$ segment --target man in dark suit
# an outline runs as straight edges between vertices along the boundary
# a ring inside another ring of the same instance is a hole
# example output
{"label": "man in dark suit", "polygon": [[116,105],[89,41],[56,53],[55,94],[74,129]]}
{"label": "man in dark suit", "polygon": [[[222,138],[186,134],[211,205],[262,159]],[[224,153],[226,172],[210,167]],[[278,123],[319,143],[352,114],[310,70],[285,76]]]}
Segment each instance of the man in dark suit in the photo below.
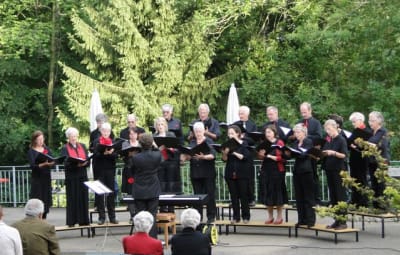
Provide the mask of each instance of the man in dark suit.
{"label": "man in dark suit", "polygon": [[200,215],[198,211],[192,208],[188,208],[183,211],[180,218],[181,223],[183,227],[182,232],[177,234],[172,237],[171,242],[171,247],[172,255],[185,255],[189,254],[204,255],[210,255],[211,251],[210,238],[198,231],[196,229],[200,222]]}
{"label": "man in dark suit", "polygon": [[128,126],[120,131],[120,138],[122,138],[126,140],[129,140],[129,129],[132,128],[136,128],[138,135],[145,133],[145,131],[142,127],[138,127],[137,124],[137,119],[135,115],[136,114],[128,114],[127,117],[127,122]]}
{"label": "man in dark suit", "polygon": [[[137,212],[144,211],[149,211],[153,216],[155,220],[159,202],[159,196],[161,192],[160,182],[158,178],[158,169],[162,161],[162,156],[160,150],[152,151],[153,138],[152,135],[146,133],[140,136],[139,141],[142,148],[142,151],[131,158],[129,165],[129,171],[131,171],[131,176],[133,176],[132,192],[132,196],[135,200],[135,207]],[[157,238],[157,231],[156,224],[153,224],[150,234],[153,238]]]}
{"label": "man in dark suit", "polygon": [[285,144],[288,138],[287,135],[289,134],[284,132],[288,130],[286,129],[291,129],[290,125],[285,121],[284,120],[279,118],[279,115],[278,108],[274,106],[268,106],[266,109],[266,115],[268,119],[268,121],[262,125],[261,132],[265,132],[263,131],[270,125],[274,125],[276,129],[278,132],[279,138],[285,142]]}
{"label": "man in dark suit", "polygon": [[[205,103],[203,103],[199,105],[198,110],[198,114],[199,118],[193,121],[192,121],[191,125],[194,125],[194,123],[199,122],[203,122],[205,129],[205,135],[206,137],[211,139],[215,142],[219,138],[221,133],[220,134],[219,121],[209,116],[210,110],[209,105]],[[189,142],[190,141],[194,138],[194,134],[191,130],[188,137]]]}
{"label": "man in dark suit", "polygon": [[42,201],[38,199],[30,199],[27,203],[25,207],[25,213],[26,217],[22,220],[15,222],[13,225],[19,232],[21,236],[24,255],[59,255],[60,251],[58,241],[56,235],[54,226],[50,225],[46,221],[42,220],[42,216],[44,211],[44,205]]}

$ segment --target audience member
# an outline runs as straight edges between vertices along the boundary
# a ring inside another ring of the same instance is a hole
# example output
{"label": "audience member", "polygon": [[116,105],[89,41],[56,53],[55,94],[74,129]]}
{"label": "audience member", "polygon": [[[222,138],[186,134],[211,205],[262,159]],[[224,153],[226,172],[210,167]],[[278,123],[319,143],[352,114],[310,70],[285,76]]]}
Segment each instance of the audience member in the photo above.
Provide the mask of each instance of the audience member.
{"label": "audience member", "polygon": [[135,234],[133,235],[124,237],[122,241],[123,245],[124,253],[127,254],[140,254],[163,255],[163,249],[161,241],[149,236],[149,233],[154,223],[154,218],[152,214],[146,211],[141,211],[134,216],[133,220],[135,228]]}
{"label": "audience member", "polygon": [[22,255],[22,244],[21,240],[20,235],[17,229],[14,228],[9,226],[5,223],[4,223],[2,219],[3,217],[3,210],[0,204],[0,240],[1,254],[6,255]]}
{"label": "audience member", "polygon": [[179,233],[172,237],[171,242],[171,247],[172,255],[211,255],[211,246],[210,241],[208,237],[202,233],[196,230],[196,229],[200,222],[200,214],[196,209],[188,208],[183,211],[181,215],[180,219],[183,229],[181,233]]}
{"label": "audience member", "polygon": [[16,228],[19,232],[21,236],[24,255],[59,255],[60,251],[58,241],[56,235],[54,226],[50,225],[46,221],[42,220],[42,216],[44,212],[44,205],[42,201],[38,199],[29,199],[25,207],[25,218],[19,221],[15,222],[12,226]]}

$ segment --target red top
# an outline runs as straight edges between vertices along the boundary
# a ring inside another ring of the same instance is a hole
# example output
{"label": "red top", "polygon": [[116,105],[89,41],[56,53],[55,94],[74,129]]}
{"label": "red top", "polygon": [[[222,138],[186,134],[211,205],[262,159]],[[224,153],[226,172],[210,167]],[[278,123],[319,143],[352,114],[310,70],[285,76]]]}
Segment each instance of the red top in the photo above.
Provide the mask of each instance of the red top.
{"label": "red top", "polygon": [[155,239],[151,237],[146,233],[142,232],[138,232],[133,235],[124,237],[122,241],[125,255],[126,254],[146,254],[159,255],[163,255],[163,249],[161,241],[157,239]]}

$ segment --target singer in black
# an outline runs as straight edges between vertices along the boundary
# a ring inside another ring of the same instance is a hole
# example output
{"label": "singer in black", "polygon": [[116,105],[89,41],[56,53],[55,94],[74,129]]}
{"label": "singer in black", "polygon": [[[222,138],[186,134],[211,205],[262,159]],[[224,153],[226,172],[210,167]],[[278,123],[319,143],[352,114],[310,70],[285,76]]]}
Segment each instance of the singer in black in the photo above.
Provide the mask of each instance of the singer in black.
{"label": "singer in black", "polygon": [[[182,163],[186,160],[190,160],[190,176],[193,187],[194,194],[207,194],[208,199],[207,206],[207,223],[211,223],[215,221],[216,213],[216,203],[215,199],[216,181],[215,156],[216,152],[211,145],[212,143],[211,139],[207,138],[205,135],[205,128],[203,122],[196,122],[193,126],[194,138],[189,145],[192,148],[205,142],[206,142],[209,148],[209,153],[201,153],[191,156],[187,154],[181,154],[181,159]],[[202,219],[203,211],[202,205],[195,208],[199,211]]]}
{"label": "singer in black", "polygon": [[[323,148],[323,154],[326,155],[323,159],[323,168],[326,172],[328,188],[330,197],[330,204],[334,206],[341,202],[347,201],[346,193],[346,189],[342,184],[342,179],[339,172],[346,169],[345,163],[345,159],[348,152],[346,139],[341,135],[340,135],[337,127],[337,123],[333,120],[330,119],[325,122],[324,127],[326,132],[330,139],[328,139]],[[347,228],[346,222],[341,220],[336,220],[327,228],[342,229]],[[344,216],[348,212],[343,212]]]}
{"label": "singer in black", "polygon": [[[385,159],[385,163],[389,165],[390,159],[390,150],[388,132],[383,126],[384,122],[384,118],[381,112],[374,111],[369,114],[368,122],[373,132],[371,137],[369,138],[368,142],[377,146],[381,153],[381,156]],[[378,168],[378,163],[374,156],[369,157],[369,173],[371,181],[371,187],[374,191],[374,197],[377,198],[383,196],[383,192],[385,188],[384,182],[379,182],[375,175],[375,173]],[[379,204],[376,200],[373,203],[374,208],[385,209],[383,205]]]}
{"label": "singer in black", "polygon": [[249,169],[249,158],[250,152],[247,145],[247,142],[241,139],[241,131],[239,127],[235,125],[228,126],[227,134],[230,139],[235,139],[238,145],[236,148],[222,148],[222,160],[226,161],[225,173],[224,176],[228,186],[230,194],[233,211],[233,218],[232,222],[240,222],[241,214],[244,223],[248,223],[250,219],[250,212],[248,198],[248,190],[250,174]]}
{"label": "singer in black", "polygon": [[302,150],[308,150],[312,148],[313,144],[311,139],[307,137],[307,129],[301,122],[293,128],[294,135],[296,139],[293,144],[293,148],[301,152],[300,154],[291,153],[290,150],[284,150],[287,155],[295,158],[295,161],[293,175],[293,179],[295,191],[296,205],[298,216],[298,221],[296,225],[306,225],[310,227],[314,226],[316,219],[315,211],[313,207],[315,203],[314,185],[313,184],[314,180],[311,159],[306,153],[302,152]]}
{"label": "singer in black", "polygon": [[36,163],[36,158],[39,153],[47,154],[52,156],[50,149],[44,144],[45,140],[43,132],[38,130],[38,131],[33,132],[31,139],[30,147],[28,151],[28,158],[31,170],[32,170],[31,177],[31,183],[30,198],[36,198],[41,200],[44,204],[43,219],[46,219],[49,209],[52,205],[51,180],[51,167],[54,166],[55,162],[50,162],[48,161],[40,163]]}
{"label": "singer in black", "polygon": [[86,148],[84,144],[78,142],[79,133],[77,129],[70,126],[65,132],[68,142],[63,147],[61,151],[61,155],[69,157],[82,159],[84,162],[76,162],[65,160],[65,175],[66,197],[67,201],[66,210],[66,224],[72,228],[75,224],[84,225],[89,225],[88,202],[88,189],[85,185],[84,182],[88,180],[87,173],[87,167],[90,161],[85,161],[88,157]]}
{"label": "singer in black", "polygon": [[111,193],[106,195],[106,200],[103,195],[95,195],[95,201],[97,208],[99,212],[99,217],[98,224],[104,224],[105,220],[105,203],[107,207],[108,216],[111,223],[116,224],[119,222],[116,220],[115,209],[115,193],[114,188],[115,182],[116,164],[117,154],[114,150],[114,148],[107,149],[103,152],[97,150],[98,144],[105,145],[112,145],[113,141],[111,137],[111,125],[108,123],[103,123],[100,129],[101,135],[94,143],[95,152],[93,158],[93,171],[94,179],[100,181],[112,191]]}

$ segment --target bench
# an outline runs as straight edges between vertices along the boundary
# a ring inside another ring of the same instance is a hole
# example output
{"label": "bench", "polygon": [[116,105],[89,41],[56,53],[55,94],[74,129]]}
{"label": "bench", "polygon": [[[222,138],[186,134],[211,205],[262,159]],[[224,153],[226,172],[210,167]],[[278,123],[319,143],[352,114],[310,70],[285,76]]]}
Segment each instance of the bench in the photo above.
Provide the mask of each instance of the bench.
{"label": "bench", "polygon": [[[93,208],[90,208],[89,211],[89,219],[90,223],[93,223],[93,216],[94,214],[98,214],[99,212]],[[115,213],[128,212],[128,209],[125,205],[125,207],[116,207],[115,209]],[[107,210],[106,211],[107,213]]]}
{"label": "bench", "polygon": [[[219,203],[216,205],[217,209],[217,219],[224,220],[225,210],[226,209],[228,209],[228,219],[231,220],[232,218],[232,207],[227,203]],[[286,205],[283,206],[283,210],[285,211],[285,221],[288,222],[288,211],[292,210],[296,210],[296,208],[291,205],[286,204]],[[254,206],[250,206],[250,210],[256,209],[267,210],[267,209],[266,205],[262,204],[257,204]]]}
{"label": "bench", "polygon": [[91,229],[90,225],[86,225],[82,226],[76,225],[72,227],[66,226],[67,225],[63,226],[56,226],[55,229],[56,232],[68,231],[75,230],[80,230],[81,234],[82,237],[83,235],[83,230],[87,229],[87,237],[90,238],[91,236]]}
{"label": "bench", "polygon": [[388,219],[395,219],[399,220],[400,214],[394,214],[390,213],[378,214],[369,213],[353,211],[351,211],[347,213],[351,215],[352,229],[354,226],[354,215],[361,216],[362,228],[363,232],[365,229],[365,217],[377,218],[381,220],[381,237],[384,238],[385,236],[385,220]]}
{"label": "bench", "polygon": [[230,231],[229,232],[229,228],[232,226],[234,229],[234,233],[236,233],[236,227],[240,226],[241,227],[253,227],[282,228],[287,228],[288,230],[288,237],[291,237],[291,229],[296,226],[294,225],[296,224],[292,223],[285,222],[281,224],[266,224],[262,221],[249,221],[248,223],[238,222],[232,223],[231,221],[225,220],[218,220],[213,223],[219,227],[219,233],[223,232],[221,230],[222,226],[225,226],[225,234],[228,235]]}
{"label": "bench", "polygon": [[295,227],[295,235],[297,238],[298,234],[298,229],[302,229],[311,230],[315,231],[315,235],[318,236],[318,232],[324,232],[333,233],[334,235],[334,241],[336,245],[338,241],[337,235],[340,234],[355,233],[356,241],[357,242],[359,241],[359,237],[358,235],[359,229],[352,228],[348,228],[339,230],[333,229],[328,229],[326,225],[322,224],[316,224],[312,227],[308,227],[307,225],[300,225]]}

